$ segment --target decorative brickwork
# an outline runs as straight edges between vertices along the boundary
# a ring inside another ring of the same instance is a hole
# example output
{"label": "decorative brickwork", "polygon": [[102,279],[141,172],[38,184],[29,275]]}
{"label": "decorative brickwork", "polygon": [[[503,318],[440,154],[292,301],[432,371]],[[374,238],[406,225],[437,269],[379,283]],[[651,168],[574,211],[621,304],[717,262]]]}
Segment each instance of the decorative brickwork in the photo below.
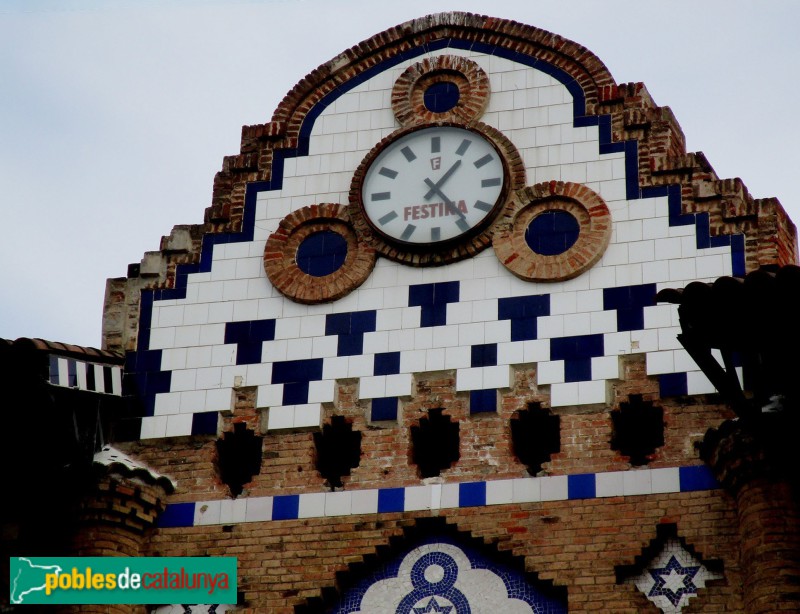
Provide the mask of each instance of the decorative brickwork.
{"label": "decorative brickwork", "polygon": [[[496,254],[501,263],[518,277],[530,281],[564,281],[579,275],[597,262],[602,256],[610,241],[612,226],[609,210],[602,198],[586,186],[569,182],[557,182],[553,181],[519,190],[497,224],[492,243]],[[526,235],[532,222],[540,215],[549,211],[563,211],[577,219],[579,229],[577,241],[561,253],[550,255],[537,254],[526,241]]]}
{"label": "decorative brickwork", "polygon": [[[480,119],[488,103],[490,90],[489,80],[485,72],[474,62],[460,56],[438,56],[413,65],[407,69],[395,83],[392,93],[392,108],[398,122],[404,127],[444,121],[470,125]],[[441,83],[453,84],[457,89],[457,101],[452,109],[440,112],[431,111],[425,104],[425,94],[430,87]]]}
{"label": "decorative brickwork", "polygon": [[[355,234],[345,208],[335,204],[322,204],[307,207],[294,211],[285,218],[276,232],[270,235],[264,251],[264,269],[274,287],[289,298],[301,303],[315,303],[336,300],[346,295],[363,283],[371,272],[375,264],[374,250],[368,246]],[[346,255],[342,264],[335,270],[326,275],[314,276],[300,269],[297,260],[297,252],[303,242],[313,235],[327,231],[334,232],[346,240]]]}

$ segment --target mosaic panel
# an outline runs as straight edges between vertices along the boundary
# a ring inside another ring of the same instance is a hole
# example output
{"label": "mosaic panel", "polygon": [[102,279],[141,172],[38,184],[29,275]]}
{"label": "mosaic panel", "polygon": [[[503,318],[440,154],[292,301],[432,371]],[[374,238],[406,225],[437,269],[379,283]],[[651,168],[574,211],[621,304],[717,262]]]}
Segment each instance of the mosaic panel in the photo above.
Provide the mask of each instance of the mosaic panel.
{"label": "mosaic panel", "polygon": [[542,589],[529,583],[521,573],[506,566],[497,564],[474,550],[442,541],[435,541],[413,549],[398,560],[384,565],[345,594],[333,612],[337,614],[374,614],[386,612],[401,614],[465,614],[487,612],[501,612],[511,614],[554,614],[567,612],[566,604],[548,595]]}
{"label": "mosaic panel", "polygon": [[708,570],[698,559],[685,549],[677,539],[671,538],[665,542],[664,547],[641,574],[626,581],[633,584],[665,614],[679,614],[692,598],[698,596],[698,590],[704,588],[707,581],[720,579],[724,576],[720,573]]}

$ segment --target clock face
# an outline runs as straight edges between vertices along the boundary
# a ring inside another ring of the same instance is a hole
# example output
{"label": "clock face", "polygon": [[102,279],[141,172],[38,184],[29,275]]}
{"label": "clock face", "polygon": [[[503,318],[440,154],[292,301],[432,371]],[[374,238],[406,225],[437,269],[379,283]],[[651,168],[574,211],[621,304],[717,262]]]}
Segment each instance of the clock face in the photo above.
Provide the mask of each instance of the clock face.
{"label": "clock face", "polygon": [[387,145],[370,164],[361,187],[361,200],[364,213],[374,229],[394,242],[422,245],[451,241],[476,230],[490,221],[504,193],[506,172],[502,158],[492,143],[479,133],[463,128],[443,126],[424,128],[407,134]]}

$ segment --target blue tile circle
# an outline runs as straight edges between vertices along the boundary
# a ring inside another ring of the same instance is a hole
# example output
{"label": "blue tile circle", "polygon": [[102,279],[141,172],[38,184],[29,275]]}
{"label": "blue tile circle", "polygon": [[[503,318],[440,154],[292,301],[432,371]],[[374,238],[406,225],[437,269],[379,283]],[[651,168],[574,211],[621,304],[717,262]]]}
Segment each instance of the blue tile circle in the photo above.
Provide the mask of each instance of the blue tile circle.
{"label": "blue tile circle", "polygon": [[296,255],[296,262],[301,271],[311,276],[320,277],[332,274],[342,266],[347,255],[348,248],[346,239],[338,233],[330,230],[326,230],[311,234],[300,243]]}
{"label": "blue tile circle", "polygon": [[460,92],[458,86],[454,83],[446,81],[440,81],[429,86],[425,91],[423,97],[424,104],[427,110],[434,113],[443,113],[451,110],[458,104],[460,97]]}
{"label": "blue tile circle", "polygon": [[558,255],[564,253],[574,245],[580,235],[580,225],[577,219],[570,213],[560,210],[547,210],[535,217],[525,230],[525,240],[528,246],[537,254],[548,256]]}

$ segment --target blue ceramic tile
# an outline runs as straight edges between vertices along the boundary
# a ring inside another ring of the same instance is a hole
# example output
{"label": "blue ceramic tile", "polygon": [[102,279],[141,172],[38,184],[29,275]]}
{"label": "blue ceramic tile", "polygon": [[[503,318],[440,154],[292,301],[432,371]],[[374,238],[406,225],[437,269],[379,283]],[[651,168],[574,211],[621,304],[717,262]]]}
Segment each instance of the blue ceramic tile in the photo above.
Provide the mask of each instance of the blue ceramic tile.
{"label": "blue ceramic tile", "polygon": [[472,483],[465,483],[459,484],[459,507],[486,506],[486,482],[474,482]]}
{"label": "blue ceramic tile", "polygon": [[309,382],[304,381],[302,382],[292,382],[284,383],[282,402],[282,405],[296,405],[308,403],[309,387]]}
{"label": "blue ceramic tile", "polygon": [[679,472],[680,488],[681,492],[704,490],[711,490],[720,488],[720,485],[713,475],[709,467],[705,465],[697,465],[699,466],[683,467],[679,468]]}
{"label": "blue ceramic tile", "polygon": [[383,375],[400,374],[400,352],[388,352],[375,354],[373,375]]}
{"label": "blue ceramic tile", "polygon": [[644,326],[644,307],[655,305],[655,298],[657,291],[656,284],[642,284],[644,285],[625,286],[603,289],[604,310],[617,310],[617,331],[643,330]]}
{"label": "blue ceramic tile", "polygon": [[476,367],[497,366],[497,343],[492,344],[487,344],[473,345],[471,348],[471,367]]}
{"label": "blue ceramic tile", "polygon": [[538,334],[537,323],[537,317],[549,315],[550,311],[550,295],[535,295],[523,297],[503,298],[498,300],[498,320],[511,320],[511,341],[519,341],[536,339]]}
{"label": "blue ceramic tile", "polygon": [[589,381],[592,379],[591,364],[591,358],[587,358],[583,359],[577,359],[565,360],[564,367],[565,382],[572,382]]}
{"label": "blue ceramic tile", "polygon": [[210,412],[193,413],[192,420],[192,427],[191,434],[196,435],[211,434],[213,435],[217,433],[218,417],[218,412],[214,411]]}
{"label": "blue ceramic tile", "polygon": [[272,370],[272,384],[282,383],[301,382],[317,381],[322,379],[323,359],[312,359],[285,361],[273,363]]}
{"label": "blue ceramic tile", "polygon": [[428,284],[410,285],[409,290],[409,306],[421,306],[421,327],[428,327],[446,325],[447,304],[459,301],[459,282],[455,282],[444,282]]}
{"label": "blue ceramic tile", "polygon": [[378,513],[399,512],[404,510],[404,498],[405,492],[404,488],[388,488],[386,489],[379,489],[378,494]]}
{"label": "blue ceramic tile", "polygon": [[377,398],[372,400],[371,419],[373,421],[397,421],[398,401],[397,397],[387,397],[385,398]]}
{"label": "blue ceramic tile", "polygon": [[682,396],[688,394],[688,388],[687,375],[684,371],[683,373],[663,374],[659,375],[659,380],[660,396],[663,398],[675,396]]}
{"label": "blue ceramic tile", "polygon": [[482,390],[470,391],[470,413],[473,414],[477,413],[494,412],[497,410],[497,391],[494,389],[486,389]]}
{"label": "blue ceramic tile", "polygon": [[603,356],[604,354],[604,341],[602,333],[595,335],[587,335],[557,338],[551,340],[550,345],[551,360],[572,360]]}
{"label": "blue ceramic tile", "polygon": [[166,506],[164,512],[158,517],[157,524],[160,528],[181,527],[189,527],[193,526],[194,521],[195,503],[174,503]]}
{"label": "blue ceramic tile", "polygon": [[596,494],[596,481],[595,474],[579,474],[568,476],[568,499],[582,499],[595,498]]}
{"label": "blue ceramic tile", "polygon": [[299,506],[299,495],[285,495],[283,496],[275,496],[273,499],[272,516],[272,520],[286,520],[298,518]]}

